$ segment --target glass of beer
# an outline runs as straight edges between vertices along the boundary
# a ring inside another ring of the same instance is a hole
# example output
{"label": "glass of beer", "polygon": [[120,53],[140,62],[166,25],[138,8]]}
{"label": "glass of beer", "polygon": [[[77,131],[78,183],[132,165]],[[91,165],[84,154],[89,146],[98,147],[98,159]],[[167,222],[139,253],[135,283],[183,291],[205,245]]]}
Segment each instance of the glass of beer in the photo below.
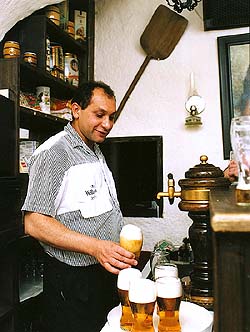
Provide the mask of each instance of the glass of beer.
{"label": "glass of beer", "polygon": [[182,294],[182,286],[181,282],[179,278],[171,277],[161,277],[156,280],[157,298],[158,311],[159,321],[158,328],[158,332],[180,332],[181,328],[179,320],[179,311]]}
{"label": "glass of beer", "polygon": [[156,289],[155,284],[152,280],[146,279],[140,278],[142,279],[136,279],[131,281],[129,291],[129,299],[131,308],[133,315],[133,322],[131,332],[154,332],[153,317],[156,301]]}
{"label": "glass of beer", "polygon": [[155,281],[159,278],[164,277],[173,277],[178,278],[178,269],[176,264],[172,263],[164,262],[166,263],[160,263],[155,265],[154,272],[153,276]]}
{"label": "glass of beer", "polygon": [[137,269],[133,268],[128,268],[120,271],[118,276],[117,283],[118,292],[121,304],[122,312],[122,314],[120,320],[120,326],[122,330],[127,331],[131,331],[133,320],[132,312],[130,306],[128,295],[129,288],[130,284],[131,281],[137,278],[141,278],[142,277],[142,273]]}
{"label": "glass of beer", "polygon": [[232,119],[231,122],[230,134],[231,136],[231,142],[235,159],[238,165],[238,183],[236,187],[236,204],[246,206],[250,206],[250,116],[240,116]]}
{"label": "glass of beer", "polygon": [[143,242],[143,236],[142,232],[140,228],[136,226],[131,224],[128,224],[124,226],[123,227],[120,234],[120,245],[125,249],[135,254],[135,258],[138,260],[139,258]]}

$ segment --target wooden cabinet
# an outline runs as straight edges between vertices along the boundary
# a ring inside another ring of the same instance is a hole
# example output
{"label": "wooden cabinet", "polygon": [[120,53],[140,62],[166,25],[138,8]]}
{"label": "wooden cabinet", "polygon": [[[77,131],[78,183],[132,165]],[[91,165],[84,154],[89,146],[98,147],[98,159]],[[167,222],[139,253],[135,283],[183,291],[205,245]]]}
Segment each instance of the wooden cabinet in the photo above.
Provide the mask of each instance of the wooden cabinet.
{"label": "wooden cabinet", "polygon": [[250,207],[237,206],[235,202],[235,190],[233,186],[228,190],[211,191],[210,204],[211,225],[213,232],[214,266],[214,332],[247,332],[250,328],[250,227]]}
{"label": "wooden cabinet", "polygon": [[[77,88],[62,79],[53,76],[46,69],[46,39],[48,35],[50,40],[62,45],[64,51],[76,54],[79,60],[79,82],[89,79],[93,79],[94,31],[94,0],[69,0],[69,13],[72,18],[73,9],[80,9],[87,12],[87,39],[82,43],[78,42],[50,20],[40,11],[17,23],[6,35],[4,39],[0,44],[0,89],[8,89],[9,99],[0,95],[0,108],[1,112],[0,131],[0,144],[2,157],[0,167],[0,332],[40,332],[42,316],[41,308],[42,292],[42,249],[37,241],[23,234],[21,207],[26,194],[28,179],[28,174],[19,174],[19,128],[29,129],[29,139],[41,143],[52,135],[60,131],[67,124],[67,120],[24,107],[20,107],[20,91],[34,93],[37,86],[49,86],[51,97],[64,100],[70,100]],[[7,59],[2,57],[3,45],[6,40],[14,40],[20,42],[21,54],[20,58]],[[34,67],[23,61],[23,54],[27,50],[38,54],[38,65]]]}

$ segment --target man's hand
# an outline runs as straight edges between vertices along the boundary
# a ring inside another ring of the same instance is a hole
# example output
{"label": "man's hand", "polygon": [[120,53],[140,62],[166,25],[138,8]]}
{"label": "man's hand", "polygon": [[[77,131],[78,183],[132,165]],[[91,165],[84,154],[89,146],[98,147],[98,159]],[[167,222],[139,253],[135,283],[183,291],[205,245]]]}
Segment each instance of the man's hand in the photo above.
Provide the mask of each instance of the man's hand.
{"label": "man's hand", "polygon": [[96,243],[93,254],[104,268],[108,271],[114,274],[118,274],[121,269],[127,268],[132,266],[136,266],[138,263],[135,259],[135,255],[132,253],[126,250],[120,246],[116,243],[109,241],[101,240],[97,240]]}
{"label": "man's hand", "polygon": [[230,180],[230,182],[232,182],[237,181],[238,177],[238,167],[236,161],[232,160],[229,163],[228,167],[224,170],[224,176]]}

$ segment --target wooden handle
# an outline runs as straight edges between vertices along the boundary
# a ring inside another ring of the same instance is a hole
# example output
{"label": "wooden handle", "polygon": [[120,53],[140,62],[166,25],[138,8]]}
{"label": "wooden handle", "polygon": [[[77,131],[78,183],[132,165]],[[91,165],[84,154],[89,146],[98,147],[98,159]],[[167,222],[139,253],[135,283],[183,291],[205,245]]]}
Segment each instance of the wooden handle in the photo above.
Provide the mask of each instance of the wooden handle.
{"label": "wooden handle", "polygon": [[116,122],[120,115],[126,103],[135,87],[140,78],[149,62],[151,60],[151,56],[147,55],[145,59],[137,73],[128,89],[119,106],[117,110],[115,118],[115,122]]}

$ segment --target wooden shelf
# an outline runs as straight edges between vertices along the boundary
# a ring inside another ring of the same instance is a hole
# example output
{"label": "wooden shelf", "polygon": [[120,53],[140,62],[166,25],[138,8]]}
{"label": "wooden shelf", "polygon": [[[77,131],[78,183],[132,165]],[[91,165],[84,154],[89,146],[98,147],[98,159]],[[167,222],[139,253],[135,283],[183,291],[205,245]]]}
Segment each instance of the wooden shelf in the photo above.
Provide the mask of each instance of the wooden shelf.
{"label": "wooden shelf", "polygon": [[[69,10],[71,14],[76,10],[83,10],[87,12],[87,39],[82,43],[73,39],[70,35],[47,18],[43,9],[18,22],[12,29],[5,34],[4,38],[0,43],[0,53],[3,54],[3,46],[6,40],[14,40],[20,43],[21,52],[20,58],[0,58],[0,89],[8,89],[10,99],[0,98],[2,118],[1,122],[3,159],[5,174],[2,169],[0,180],[0,211],[1,215],[0,230],[0,332],[7,332],[24,331],[28,329],[34,331],[42,331],[41,324],[42,314],[43,284],[39,270],[43,265],[43,250],[38,241],[28,236],[21,236],[24,234],[21,209],[27,191],[28,175],[19,173],[19,129],[23,128],[29,130],[29,139],[41,143],[48,138],[62,130],[68,124],[68,120],[28,108],[20,105],[20,92],[36,94],[36,86],[50,86],[50,97],[62,100],[70,100],[78,88],[54,76],[46,70],[48,38],[51,43],[60,43],[64,53],[72,53],[77,56],[79,68],[79,82],[94,79],[94,21],[95,15],[94,0],[69,0]],[[23,61],[23,52],[33,52],[37,54],[37,67]],[[24,273],[27,265],[32,269],[35,265],[35,273]]]}
{"label": "wooden shelf", "polygon": [[75,86],[69,84],[61,79],[57,78],[53,76],[48,72],[21,61],[20,64],[20,74],[21,78],[20,87],[21,91],[27,91],[35,93],[36,89],[36,86],[50,86],[50,95],[59,98],[70,99],[73,95],[77,89]]}
{"label": "wooden shelf", "polygon": [[67,120],[48,114],[37,111],[23,107],[20,107],[20,127],[27,129],[32,133],[31,138],[32,140],[35,132],[39,133],[39,136],[35,139],[41,143],[45,139],[61,131],[68,122]]}
{"label": "wooden shelf", "polygon": [[45,17],[47,26],[47,31],[49,36],[53,36],[53,39],[58,43],[63,45],[65,51],[66,53],[68,49],[71,53],[79,54],[77,55],[82,55],[86,53],[87,51],[87,40],[82,43],[81,43],[77,41],[66,32],[63,30],[49,19]]}
{"label": "wooden shelf", "polygon": [[68,120],[62,118],[49,114],[41,112],[37,110],[35,110],[20,106],[21,123],[23,121],[25,117],[30,119],[30,121],[40,121],[43,119],[45,119],[47,124],[50,122],[54,123],[53,124],[57,123],[61,123],[61,125],[66,125],[68,122]]}

